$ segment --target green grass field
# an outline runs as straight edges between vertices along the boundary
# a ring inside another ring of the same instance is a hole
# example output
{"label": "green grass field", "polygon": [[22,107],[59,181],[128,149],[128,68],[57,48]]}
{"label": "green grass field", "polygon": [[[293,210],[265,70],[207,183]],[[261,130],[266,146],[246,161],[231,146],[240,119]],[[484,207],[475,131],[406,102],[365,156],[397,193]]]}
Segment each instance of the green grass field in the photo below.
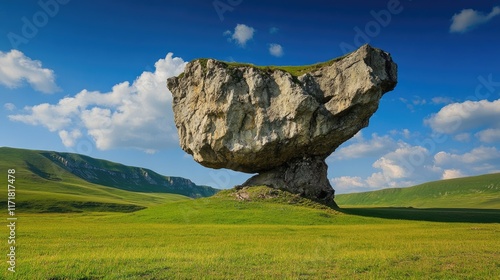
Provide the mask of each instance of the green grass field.
{"label": "green grass field", "polygon": [[[331,218],[330,225],[264,224],[188,224],[171,224],[159,222],[127,222],[122,215],[112,214],[104,215],[95,214],[89,215],[74,214],[70,215],[26,215],[20,222],[17,279],[24,279],[494,279],[500,274],[500,227],[496,224],[423,222],[374,218],[365,218],[349,215],[341,215]],[[269,215],[279,214],[272,211]]]}
{"label": "green grass field", "polygon": [[99,213],[43,214],[23,213],[19,208],[17,256],[17,271],[14,275],[5,268],[3,274],[4,279],[495,279],[500,273],[500,210],[479,210],[457,209],[453,211],[388,208],[349,208],[336,211],[288,195],[262,199],[257,199],[265,189],[261,188],[247,200],[236,200],[232,191],[223,192],[215,197],[166,203],[131,213]]}
{"label": "green grass field", "polygon": [[[30,154],[10,156],[11,164],[0,160],[0,171],[6,175],[6,170],[16,166],[16,273],[8,271],[7,255],[10,251],[8,242],[9,228],[4,226],[2,249],[5,261],[0,279],[210,279],[496,279],[500,273],[500,206],[494,202],[499,198],[498,174],[431,183],[430,187],[418,187],[401,190],[390,190],[384,203],[374,203],[384,198],[379,194],[358,194],[365,199],[351,200],[351,206],[340,202],[341,209],[335,210],[291,194],[262,187],[223,191],[211,198],[191,199],[183,196],[168,194],[128,192],[120,189],[91,184],[43,162],[46,158]],[[0,200],[4,205],[4,222],[7,226],[7,190],[0,194]],[[427,208],[417,208],[417,201],[426,202]],[[26,166],[26,161],[38,167],[35,171]]]}

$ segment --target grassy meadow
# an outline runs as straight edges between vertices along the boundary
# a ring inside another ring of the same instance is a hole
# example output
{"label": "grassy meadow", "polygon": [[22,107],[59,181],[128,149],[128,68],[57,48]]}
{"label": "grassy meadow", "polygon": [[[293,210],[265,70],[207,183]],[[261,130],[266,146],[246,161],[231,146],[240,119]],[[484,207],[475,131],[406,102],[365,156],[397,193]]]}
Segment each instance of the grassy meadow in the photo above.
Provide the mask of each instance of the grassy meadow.
{"label": "grassy meadow", "polygon": [[422,209],[385,208],[381,214],[379,208],[347,208],[337,211],[303,200],[280,195],[270,198],[258,199],[266,190],[261,188],[247,200],[236,200],[230,190],[209,198],[168,202],[131,213],[88,212],[82,213],[20,213],[18,223],[17,273],[13,274],[4,270],[4,279],[495,279],[500,273],[500,210],[456,210],[436,218],[436,212]]}
{"label": "grassy meadow", "polygon": [[1,246],[5,261],[0,279],[49,279],[53,280],[130,279],[497,279],[500,274],[500,179],[498,174],[436,182],[411,188],[339,196],[337,202],[342,209],[335,210],[289,193],[262,187],[256,187],[222,191],[213,197],[197,199],[175,194],[131,192],[88,182],[50,163],[47,158],[28,151],[3,149],[3,156],[0,160],[0,172],[7,177],[7,169],[16,168],[16,273],[8,271],[7,255],[9,251],[8,236],[7,190],[0,193],[0,200],[4,206],[4,240]]}

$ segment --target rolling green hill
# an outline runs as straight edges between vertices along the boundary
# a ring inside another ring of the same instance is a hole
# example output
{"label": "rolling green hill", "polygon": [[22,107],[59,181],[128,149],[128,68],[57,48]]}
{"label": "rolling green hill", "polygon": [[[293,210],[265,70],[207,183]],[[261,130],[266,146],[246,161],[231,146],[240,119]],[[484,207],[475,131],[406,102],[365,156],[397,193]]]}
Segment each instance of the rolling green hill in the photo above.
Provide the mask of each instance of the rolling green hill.
{"label": "rolling green hill", "polygon": [[[203,197],[213,195],[218,190],[205,186],[198,186],[186,179],[175,177],[165,177],[147,169],[132,167],[76,154],[26,150],[1,147],[0,152],[0,171],[7,176],[7,170],[15,168],[16,207],[26,212],[69,212],[92,211],[108,211],[129,212],[142,209],[149,206],[171,201],[185,200],[189,197]],[[6,192],[0,194],[0,200],[6,201]]]}
{"label": "rolling green hill", "polygon": [[26,214],[19,222],[23,229],[19,231],[23,257],[16,271],[16,279],[330,279],[334,276],[340,279],[495,279],[500,270],[498,259],[500,224],[500,210],[482,209],[459,209],[447,210],[407,208],[343,208],[335,210],[296,195],[263,186],[222,191],[211,197],[166,203],[131,213],[116,213]]}
{"label": "rolling green hill", "polygon": [[125,221],[147,223],[151,222],[169,224],[232,224],[236,225],[251,224],[283,224],[312,225],[331,224],[341,212],[298,195],[264,186],[256,186],[254,187],[246,187],[238,190],[234,189],[224,190],[211,197],[186,201],[182,201],[156,206],[122,217]]}
{"label": "rolling green hill", "polygon": [[500,209],[500,173],[477,176],[437,181],[431,182],[408,188],[394,188],[368,192],[336,195],[335,201],[341,206],[368,206],[391,207],[411,207],[434,208],[484,208]]}

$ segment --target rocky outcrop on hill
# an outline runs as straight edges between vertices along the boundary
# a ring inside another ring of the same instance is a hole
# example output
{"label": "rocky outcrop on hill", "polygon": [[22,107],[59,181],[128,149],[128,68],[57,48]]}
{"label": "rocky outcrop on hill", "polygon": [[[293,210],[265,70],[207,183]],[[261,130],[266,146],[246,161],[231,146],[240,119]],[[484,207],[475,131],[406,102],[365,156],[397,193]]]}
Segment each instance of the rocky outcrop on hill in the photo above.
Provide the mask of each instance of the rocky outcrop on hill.
{"label": "rocky outcrop on hill", "polygon": [[286,190],[328,203],[332,200],[334,192],[327,178],[327,168],[324,159],[340,145],[368,125],[369,118],[377,110],[379,101],[383,94],[394,89],[397,82],[397,67],[387,52],[365,45],[356,51],[338,59],[316,65],[300,67],[259,67],[252,65],[227,63],[211,59],[191,61],[182,75],[168,79],[168,87],[173,95],[173,110],[182,148],[201,164],[211,168],[226,168],[249,173],[260,173],[247,181],[244,185],[267,185]]}

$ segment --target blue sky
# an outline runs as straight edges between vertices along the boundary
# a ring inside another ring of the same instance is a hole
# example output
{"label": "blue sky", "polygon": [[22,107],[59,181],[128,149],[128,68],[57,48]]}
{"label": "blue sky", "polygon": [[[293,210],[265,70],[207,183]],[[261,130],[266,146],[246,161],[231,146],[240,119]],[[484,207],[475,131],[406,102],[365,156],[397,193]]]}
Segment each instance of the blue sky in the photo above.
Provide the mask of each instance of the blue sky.
{"label": "blue sky", "polygon": [[190,178],[196,183],[228,188],[241,183],[251,175],[224,170],[213,170],[202,167],[180,149],[172,119],[170,92],[166,89],[166,78],[181,73],[186,62],[201,57],[266,65],[296,65],[316,63],[340,56],[367,42],[390,53],[399,67],[399,82],[395,90],[386,94],[367,128],[337,149],[327,160],[332,186],[340,193],[407,186],[433,180],[496,172],[500,172],[500,1],[453,1],[441,2],[401,0],[375,1],[250,1],[246,0],[184,1],[171,4],[167,1],[127,1],[28,0],[24,1],[1,1],[0,11],[0,146],[74,152],[136,166],[146,167],[163,174]]}

